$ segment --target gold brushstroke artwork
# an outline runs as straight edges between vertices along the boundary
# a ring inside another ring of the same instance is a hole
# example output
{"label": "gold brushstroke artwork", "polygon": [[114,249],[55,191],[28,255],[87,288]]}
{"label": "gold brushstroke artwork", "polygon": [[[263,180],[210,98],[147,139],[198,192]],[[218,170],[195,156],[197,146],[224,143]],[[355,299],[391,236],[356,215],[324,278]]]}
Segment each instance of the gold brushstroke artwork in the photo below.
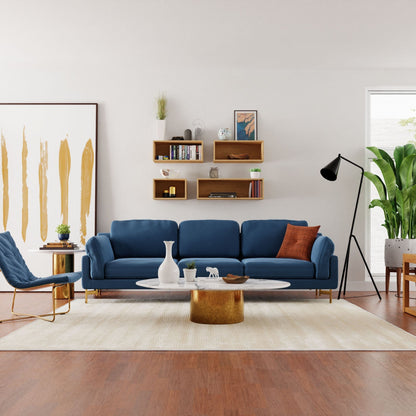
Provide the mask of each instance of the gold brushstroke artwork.
{"label": "gold brushstroke artwork", "polygon": [[2,168],[3,192],[3,225],[5,231],[7,227],[9,209],[9,190],[8,167],[8,156],[6,142],[2,131],[1,136],[1,146]]}
{"label": "gold brushstroke artwork", "polygon": [[87,232],[87,226],[86,222],[90,212],[91,197],[92,189],[93,170],[94,164],[94,151],[91,138],[89,139],[85,146],[82,154],[81,175],[81,211],[80,215],[81,227],[80,229],[81,233],[80,240],[81,238],[81,243],[85,245],[85,240]]}
{"label": "gold brushstroke artwork", "polygon": [[22,156],[22,237],[23,241],[26,241],[26,235],[27,231],[29,214],[28,201],[28,196],[27,173],[27,165],[28,149],[26,137],[25,132],[25,127],[23,127],[23,133]]}
{"label": "gold brushstroke artwork", "polygon": [[69,177],[71,166],[71,157],[67,137],[63,140],[61,140],[59,152],[59,172],[61,195],[61,206],[62,224],[68,224],[68,206],[69,184]]}
{"label": "gold brushstroke artwork", "polygon": [[47,179],[48,159],[48,143],[46,140],[44,143],[40,142],[40,152],[39,175],[39,186],[40,220],[40,235],[43,242],[47,239],[48,227],[47,199],[48,177]]}

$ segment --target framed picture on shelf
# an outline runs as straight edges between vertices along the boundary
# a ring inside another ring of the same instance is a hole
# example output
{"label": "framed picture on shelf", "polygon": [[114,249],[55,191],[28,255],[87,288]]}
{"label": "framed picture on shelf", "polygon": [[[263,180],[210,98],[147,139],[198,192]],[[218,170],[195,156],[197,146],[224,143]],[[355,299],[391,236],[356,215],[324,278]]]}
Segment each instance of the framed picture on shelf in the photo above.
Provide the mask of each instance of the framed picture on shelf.
{"label": "framed picture on shelf", "polygon": [[257,140],[257,110],[234,110],[234,140]]}

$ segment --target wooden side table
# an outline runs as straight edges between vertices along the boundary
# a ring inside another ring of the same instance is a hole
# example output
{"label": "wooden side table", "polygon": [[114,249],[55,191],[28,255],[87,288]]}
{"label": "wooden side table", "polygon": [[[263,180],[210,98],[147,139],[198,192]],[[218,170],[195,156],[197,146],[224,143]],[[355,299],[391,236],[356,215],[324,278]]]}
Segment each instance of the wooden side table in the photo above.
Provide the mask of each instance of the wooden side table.
{"label": "wooden side table", "polygon": [[401,281],[402,267],[393,268],[387,267],[386,266],[386,270],[385,277],[386,275],[385,288],[385,292],[388,293],[389,291],[390,277],[390,273],[395,271],[396,275],[397,279],[396,278],[397,284],[397,294],[399,297],[401,290]]}
{"label": "wooden side table", "polygon": [[416,282],[416,275],[411,275],[410,272],[411,271],[410,264],[416,264],[416,254],[403,254],[403,312],[416,316],[416,307],[409,307],[409,296],[410,298],[409,289],[409,282],[411,281]]}

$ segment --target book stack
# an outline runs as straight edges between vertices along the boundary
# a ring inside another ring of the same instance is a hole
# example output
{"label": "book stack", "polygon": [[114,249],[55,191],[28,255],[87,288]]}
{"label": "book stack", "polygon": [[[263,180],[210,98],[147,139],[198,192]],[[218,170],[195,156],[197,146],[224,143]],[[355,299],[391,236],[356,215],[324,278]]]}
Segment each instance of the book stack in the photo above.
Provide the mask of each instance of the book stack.
{"label": "book stack", "polygon": [[174,145],[170,145],[170,160],[200,160],[201,145],[176,144]]}
{"label": "book stack", "polygon": [[60,250],[76,249],[78,248],[77,244],[70,242],[60,241],[62,242],[49,242],[41,247],[40,246],[40,250]]}
{"label": "book stack", "polygon": [[209,194],[209,198],[237,198],[237,196],[236,192],[212,192]]}
{"label": "book stack", "polygon": [[252,198],[260,198],[262,194],[261,184],[262,184],[260,180],[252,180],[249,185],[249,194],[248,196]]}

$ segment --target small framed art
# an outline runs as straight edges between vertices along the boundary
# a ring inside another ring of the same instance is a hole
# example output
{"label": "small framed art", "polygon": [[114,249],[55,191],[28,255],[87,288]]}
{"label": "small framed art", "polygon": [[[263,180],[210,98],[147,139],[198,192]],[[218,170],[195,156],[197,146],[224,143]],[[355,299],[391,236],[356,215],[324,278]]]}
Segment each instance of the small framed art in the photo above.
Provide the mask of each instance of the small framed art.
{"label": "small framed art", "polygon": [[257,110],[234,110],[234,140],[257,140]]}

